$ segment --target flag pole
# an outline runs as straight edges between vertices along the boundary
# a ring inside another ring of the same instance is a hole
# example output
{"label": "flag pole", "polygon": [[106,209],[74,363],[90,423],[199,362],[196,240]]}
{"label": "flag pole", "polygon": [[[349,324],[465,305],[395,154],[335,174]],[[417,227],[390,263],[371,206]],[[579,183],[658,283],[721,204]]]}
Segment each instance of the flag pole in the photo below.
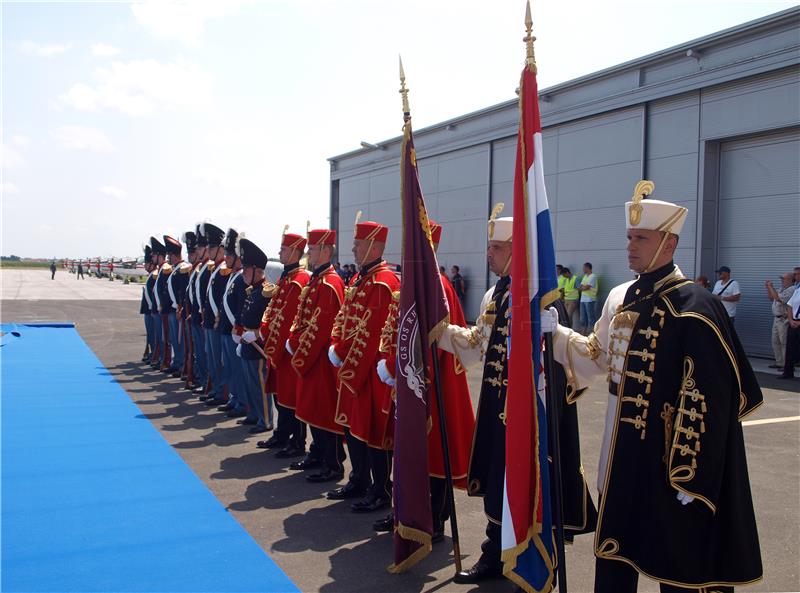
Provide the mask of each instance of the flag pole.
{"label": "flag pole", "polygon": [[456,574],[462,571],[460,544],[454,494],[453,482],[445,415],[445,408],[443,402],[443,394],[441,389],[437,342],[435,340],[431,346],[432,363],[439,421],[439,425],[446,479],[446,495],[450,510],[450,521]]}
{"label": "flag pole", "polygon": [[[561,469],[561,458],[559,428],[559,420],[561,403],[552,386],[555,378],[555,364],[553,356],[553,339],[551,333],[544,333],[544,339],[545,349],[543,363],[545,374],[545,394],[548,424],[548,432],[552,446],[550,453],[552,460],[552,480],[554,487],[552,509],[556,533],[557,579],[559,593],[567,593],[567,586],[564,529],[563,512],[563,491]],[[535,75],[537,69],[534,50],[535,37],[532,33],[532,21],[530,5],[530,0],[527,0],[525,21],[526,29],[526,35],[523,40],[526,44],[526,67],[532,69]],[[538,101],[538,96],[533,99]]]}
{"label": "flag pole", "polygon": [[[430,348],[439,422],[439,428],[442,445],[443,459],[445,471],[446,491],[447,502],[450,509],[450,520],[455,568],[456,573],[462,571],[459,534],[454,495],[453,482],[444,406],[442,401],[443,397],[441,386],[437,342],[433,341]],[[399,93],[401,94],[404,117],[404,126],[411,126],[411,116],[402,58],[399,58],[399,71],[401,86]]]}

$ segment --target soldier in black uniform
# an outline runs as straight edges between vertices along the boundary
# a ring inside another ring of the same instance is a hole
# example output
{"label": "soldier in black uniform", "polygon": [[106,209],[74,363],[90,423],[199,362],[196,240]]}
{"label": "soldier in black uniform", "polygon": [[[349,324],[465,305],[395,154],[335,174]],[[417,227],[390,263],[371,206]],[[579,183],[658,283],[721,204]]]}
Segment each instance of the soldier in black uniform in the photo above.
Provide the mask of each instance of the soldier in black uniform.
{"label": "soldier in black uniform", "polygon": [[190,298],[190,292],[193,288],[197,258],[197,241],[196,234],[192,231],[188,231],[183,234],[182,239],[186,246],[189,269],[186,282],[184,288],[179,296],[180,302],[178,313],[178,321],[182,328],[183,334],[183,342],[184,362],[181,372],[181,377],[187,387],[192,388],[193,378],[193,357],[194,353],[193,334],[191,324],[191,316],[192,306]]}
{"label": "soldier in black uniform", "polygon": [[170,359],[170,347],[168,339],[168,328],[162,315],[162,297],[167,297],[166,293],[165,274],[163,268],[165,264],[166,248],[157,238],[151,237],[150,241],[154,268],[153,305],[152,313],[157,342],[157,354],[151,365],[156,369],[164,369],[168,366]]}
{"label": "soldier in black uniform", "polygon": [[[202,223],[202,233],[207,243],[206,250],[207,261],[203,265],[196,281],[196,295],[200,303],[202,316],[202,327],[204,331],[206,360],[210,386],[205,390],[201,390],[201,400],[216,398],[221,391],[220,378],[221,357],[219,351],[218,334],[215,329],[216,323],[216,313],[212,307],[209,287],[212,277],[218,273],[218,268],[225,258],[222,244],[224,237],[224,231],[211,223]],[[216,347],[213,342],[217,342]]]}
{"label": "soldier in black uniform", "polygon": [[688,209],[660,200],[642,199],[654,190],[653,182],[641,181],[626,208],[629,265],[637,279],[612,288],[593,333],[586,337],[559,326],[554,336],[554,357],[565,365],[570,382],[582,387],[594,376],[609,376],[609,402],[599,468],[600,513],[595,542],[595,592],[600,593],[635,593],[639,572],[661,583],[661,592],[731,592],[734,585],[754,583],[762,577],[761,557],[748,476],[741,420],[762,403],[762,392],[721,301],[683,275],[672,259]]}
{"label": "soldier in black uniform", "polygon": [[207,358],[205,347],[205,334],[202,327],[202,296],[200,292],[200,276],[207,266],[207,241],[205,236],[202,232],[202,224],[197,224],[195,228],[195,236],[196,240],[194,269],[190,275],[187,291],[190,305],[190,319],[192,338],[193,355],[192,374],[190,386],[197,394],[203,394],[208,381]]}
{"label": "soldier in black uniform", "polygon": [[[487,292],[482,300],[479,319],[473,328],[465,328],[455,325],[448,326],[439,342],[440,347],[457,355],[465,366],[483,358],[484,369],[468,478],[468,495],[484,497],[484,511],[487,517],[486,538],[481,547],[483,553],[473,567],[456,574],[453,581],[464,585],[502,576],[501,542],[505,469],[505,426],[504,421],[507,386],[507,343],[509,331],[509,299],[513,217],[489,220],[489,242],[487,258],[490,270],[501,278],[494,287]],[[559,420],[562,461],[565,538],[571,540],[576,534],[590,532],[595,528],[596,511],[582,473],[577,428],[577,413],[574,406],[564,405]],[[569,395],[564,369],[557,365],[553,386],[557,394]]]}
{"label": "soldier in black uniform", "polygon": [[152,286],[148,287],[151,283],[150,274],[152,267],[151,260],[151,249],[150,245],[144,245],[144,268],[148,275],[146,283],[142,290],[142,297],[140,305],[140,312],[143,316],[146,333],[146,345],[141,361],[146,363],[154,350],[153,339],[153,325],[152,318],[150,314],[152,307],[152,297],[151,292]]}
{"label": "soldier in black uniform", "polygon": [[[213,382],[212,391],[206,396],[205,404],[209,406],[222,406],[227,404],[229,391],[228,376],[229,367],[225,368],[222,346],[222,334],[220,328],[221,319],[224,314],[223,307],[223,298],[228,280],[231,275],[231,270],[226,264],[228,246],[235,246],[235,235],[231,241],[230,232],[222,238],[221,257],[215,261],[216,266],[210,277],[208,289],[205,301],[206,307],[204,311],[204,325],[210,337],[211,357],[213,361],[215,378]],[[213,321],[210,328],[206,323],[207,317]]]}
{"label": "soldier in black uniform", "polygon": [[228,377],[230,391],[228,403],[218,409],[226,412],[229,418],[237,418],[246,416],[247,403],[243,381],[243,370],[241,360],[236,354],[237,341],[235,331],[236,321],[241,312],[246,295],[246,286],[243,275],[241,259],[236,250],[236,244],[239,238],[243,238],[243,234],[239,234],[233,229],[229,229],[228,233],[231,239],[225,246],[227,267],[233,271],[229,278],[223,298],[223,314],[220,318],[220,328],[223,356],[223,363],[229,368]]}
{"label": "soldier in black uniform", "polygon": [[[235,311],[230,307],[239,308],[233,300],[227,300],[228,292],[234,284],[239,287],[243,302],[244,285],[241,276],[241,262],[235,250],[238,233],[235,229],[229,227],[223,243],[224,251],[224,263],[211,288],[211,294],[220,293],[217,315],[217,329],[220,348],[220,355],[222,362],[221,382],[226,396],[222,402],[215,400],[207,400],[206,405],[217,405],[219,411],[231,412],[236,406],[231,404],[236,401],[234,395],[236,390],[235,386],[241,376],[241,363],[235,353],[236,345],[233,341],[231,333],[235,324]],[[218,284],[222,284],[221,293]]]}
{"label": "soldier in black uniform", "polygon": [[262,317],[269,300],[262,290],[264,279],[264,269],[269,261],[265,253],[249,239],[239,239],[239,250],[243,271],[242,277],[246,285],[246,295],[234,329],[235,341],[238,341],[236,351],[241,360],[243,385],[251,416],[258,422],[264,422],[264,402],[265,394],[263,388],[265,358],[259,331]]}
{"label": "soldier in black uniform", "polygon": [[166,306],[169,335],[173,356],[168,372],[175,378],[181,377],[184,364],[184,342],[185,338],[179,317],[182,301],[182,297],[185,292],[191,270],[191,264],[182,260],[182,243],[169,235],[164,235],[164,244],[167,250],[168,262],[171,267],[171,271],[166,279],[167,295]]}

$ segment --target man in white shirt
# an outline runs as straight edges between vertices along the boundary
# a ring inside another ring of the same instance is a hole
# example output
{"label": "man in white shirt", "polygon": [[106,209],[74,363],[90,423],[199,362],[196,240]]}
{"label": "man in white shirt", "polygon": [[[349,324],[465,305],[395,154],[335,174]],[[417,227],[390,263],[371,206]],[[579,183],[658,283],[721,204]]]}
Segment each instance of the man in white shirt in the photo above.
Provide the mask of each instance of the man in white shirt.
{"label": "man in white shirt", "polygon": [[721,266],[716,272],[719,278],[713,289],[713,294],[721,299],[730,319],[731,323],[734,323],[736,314],[737,304],[741,297],[740,288],[738,282],[730,278],[731,271],[729,267],[725,266]]}

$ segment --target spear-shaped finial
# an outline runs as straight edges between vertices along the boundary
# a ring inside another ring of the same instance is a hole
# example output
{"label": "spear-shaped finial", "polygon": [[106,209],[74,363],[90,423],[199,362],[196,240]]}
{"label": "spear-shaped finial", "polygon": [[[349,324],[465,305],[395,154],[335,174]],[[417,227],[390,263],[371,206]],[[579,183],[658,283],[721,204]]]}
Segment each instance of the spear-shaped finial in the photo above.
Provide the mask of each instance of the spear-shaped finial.
{"label": "spear-shaped finial", "polygon": [[526,14],[525,18],[526,32],[526,36],[522,39],[526,44],[527,53],[526,58],[526,66],[530,68],[535,74],[537,70],[534,51],[534,44],[536,37],[532,35],[532,21],[530,4],[530,0],[527,0],[526,5]]}
{"label": "spear-shaped finial", "polygon": [[404,121],[409,121],[411,116],[410,115],[410,109],[408,99],[408,90],[405,83],[405,75],[402,61],[402,57],[400,55],[399,60],[399,74],[401,83],[401,87],[399,91],[401,95],[402,99],[402,104],[404,115]]}

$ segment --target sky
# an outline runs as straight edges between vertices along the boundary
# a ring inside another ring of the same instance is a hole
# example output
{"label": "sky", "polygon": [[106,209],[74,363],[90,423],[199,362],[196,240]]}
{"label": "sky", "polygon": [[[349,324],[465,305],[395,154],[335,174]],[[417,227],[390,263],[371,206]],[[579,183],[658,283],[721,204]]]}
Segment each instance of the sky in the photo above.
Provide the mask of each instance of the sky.
{"label": "sky", "polygon": [[[415,130],[513,98],[524,56],[524,0],[403,0],[211,0],[119,2],[0,2],[0,148],[2,216],[0,254],[28,257],[136,257],[150,235],[179,235],[203,220],[242,231],[274,257],[284,225],[303,233],[308,219],[314,228],[328,225],[330,157],[359,148],[360,141],[375,142],[398,136],[402,125],[397,56],[402,54]],[[797,2],[728,0],[534,1],[532,5],[539,84],[541,89],[794,6]]]}

